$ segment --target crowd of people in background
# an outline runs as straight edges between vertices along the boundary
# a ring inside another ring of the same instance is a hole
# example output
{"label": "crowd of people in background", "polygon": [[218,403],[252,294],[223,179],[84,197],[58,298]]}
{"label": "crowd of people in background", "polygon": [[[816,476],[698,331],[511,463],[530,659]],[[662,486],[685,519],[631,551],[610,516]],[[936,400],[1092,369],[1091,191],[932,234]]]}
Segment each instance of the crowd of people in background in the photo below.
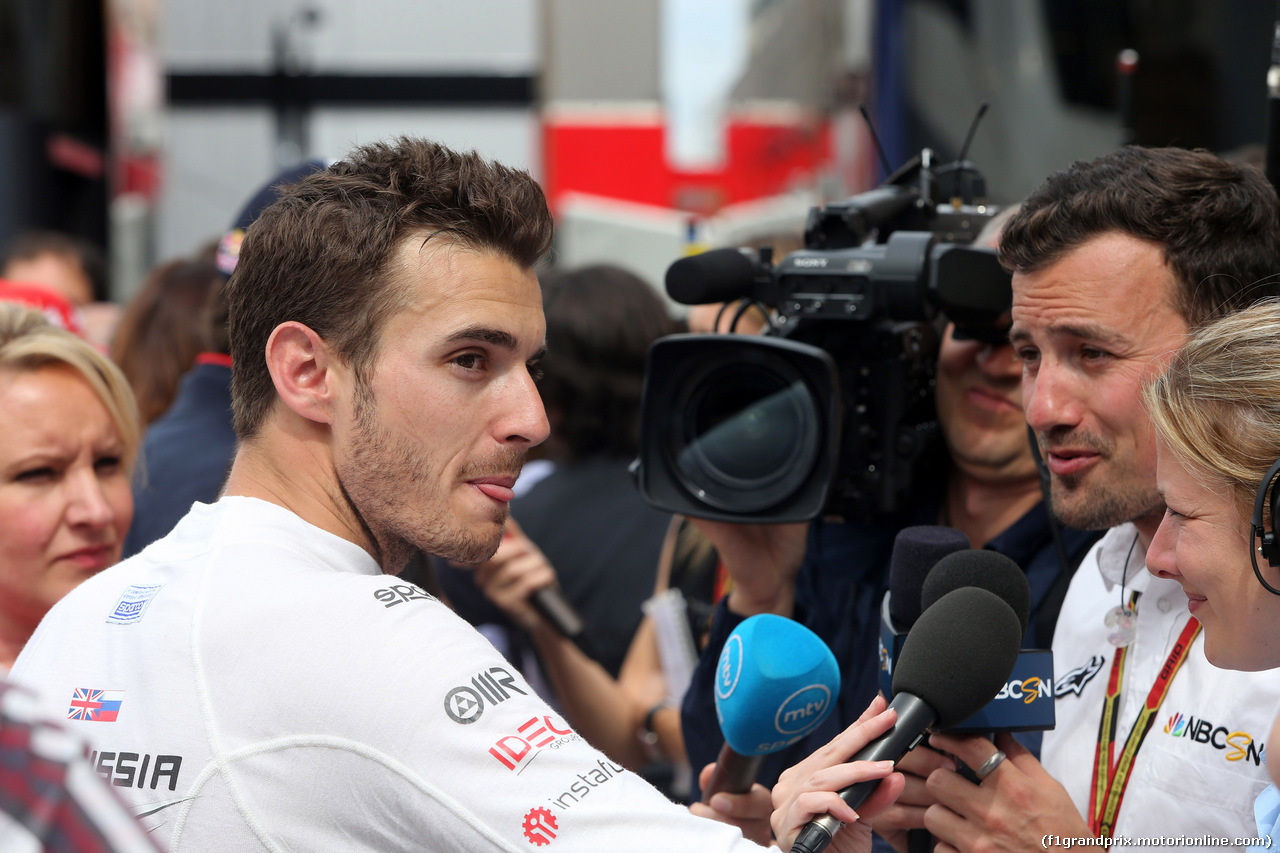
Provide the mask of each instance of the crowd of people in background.
{"label": "crowd of people in background", "polygon": [[[66,801],[27,818],[0,817],[0,834],[94,833],[102,850],[306,847],[403,850],[422,840],[506,850],[573,837],[629,846],[790,845],[809,818],[826,812],[853,825],[832,849],[1039,849],[1046,839],[1266,835],[1280,826],[1280,800],[1262,748],[1280,731],[1280,552],[1274,519],[1280,444],[1280,199],[1259,170],[1200,151],[1128,147],[1055,173],[981,237],[1013,274],[1011,310],[988,329],[940,321],[934,395],[944,454],[902,513],[769,526],[688,518],[646,506],[632,482],[648,346],[684,330],[717,331],[738,306],[703,306],[674,318],[652,284],[620,266],[554,267],[546,200],[528,175],[417,139],[361,147],[339,164],[305,163],[274,176],[208,244],[156,266],[125,306],[110,302],[102,253],[68,234],[24,233],[0,257],[0,612],[0,688],[0,731],[26,732],[41,725],[35,700],[63,704],[68,746],[35,751],[35,736],[0,741],[32,768],[55,767]],[[893,765],[849,760],[894,722],[880,694],[877,638],[895,534],[912,525],[946,525],[1022,568],[1032,595],[1024,646],[1054,649],[1056,728],[987,738],[938,733]],[[751,616],[769,613],[806,624],[834,651],[843,675],[835,713],[811,735],[766,757],[751,791],[701,796],[723,743],[715,705],[715,670],[730,634]],[[1181,732],[1186,719],[1241,734],[1232,758]],[[73,724],[122,720],[168,691],[183,698],[113,728],[136,740],[101,742],[102,729]],[[833,792],[868,778],[884,781],[856,811]],[[768,311],[744,304],[735,334],[768,329]],[[438,719],[415,731],[415,691]],[[517,776],[539,787],[525,797],[507,787]],[[305,795],[288,779],[300,771],[315,781]],[[144,817],[148,841],[116,795]]]}

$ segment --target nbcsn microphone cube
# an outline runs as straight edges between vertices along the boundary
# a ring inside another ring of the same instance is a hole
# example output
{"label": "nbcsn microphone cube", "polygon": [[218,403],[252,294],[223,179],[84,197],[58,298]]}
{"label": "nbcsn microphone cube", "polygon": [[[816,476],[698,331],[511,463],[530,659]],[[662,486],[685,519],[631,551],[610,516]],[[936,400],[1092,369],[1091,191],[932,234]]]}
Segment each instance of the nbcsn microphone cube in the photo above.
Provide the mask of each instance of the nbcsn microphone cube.
{"label": "nbcsn microphone cube", "polygon": [[727,745],[743,756],[763,755],[785,748],[811,733],[833,711],[840,687],[840,673],[832,651],[811,630],[793,620],[771,614],[760,614],[744,620],[728,637],[718,661],[715,686],[715,708]]}

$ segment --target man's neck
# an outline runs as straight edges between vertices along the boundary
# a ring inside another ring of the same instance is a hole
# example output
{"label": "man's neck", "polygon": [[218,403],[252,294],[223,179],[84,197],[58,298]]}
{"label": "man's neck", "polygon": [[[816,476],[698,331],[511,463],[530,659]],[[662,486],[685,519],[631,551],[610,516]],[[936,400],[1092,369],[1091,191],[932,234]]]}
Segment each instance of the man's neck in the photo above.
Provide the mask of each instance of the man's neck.
{"label": "man's neck", "polygon": [[1009,480],[985,480],[968,475],[957,467],[952,467],[949,477],[944,511],[946,524],[966,534],[974,548],[980,548],[1005,531],[1042,500],[1038,477],[1034,476]]}
{"label": "man's neck", "polygon": [[327,445],[318,434],[307,434],[311,428],[303,425],[300,433],[282,435],[278,425],[266,424],[259,433],[239,446],[223,491],[222,495],[252,497],[272,503],[289,510],[308,523],[359,546],[381,563],[380,549],[370,533],[355,514],[342,491]]}

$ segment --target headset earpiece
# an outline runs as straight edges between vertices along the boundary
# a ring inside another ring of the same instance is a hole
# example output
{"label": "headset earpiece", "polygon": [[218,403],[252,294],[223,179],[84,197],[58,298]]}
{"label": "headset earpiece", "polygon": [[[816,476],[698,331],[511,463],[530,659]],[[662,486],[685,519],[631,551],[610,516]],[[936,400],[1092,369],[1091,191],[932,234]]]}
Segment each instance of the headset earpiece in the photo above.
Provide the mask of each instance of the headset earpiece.
{"label": "headset earpiece", "polygon": [[1280,595],[1280,590],[1268,583],[1263,577],[1258,564],[1257,553],[1261,552],[1263,557],[1271,567],[1280,567],[1280,538],[1276,532],[1277,519],[1280,514],[1280,487],[1273,492],[1270,503],[1271,517],[1269,529],[1263,525],[1263,509],[1272,484],[1280,473],[1280,458],[1271,467],[1259,485],[1253,514],[1251,521],[1251,534],[1260,540],[1257,549],[1253,549],[1251,537],[1250,552],[1254,570],[1258,580],[1266,589],[1276,595]]}

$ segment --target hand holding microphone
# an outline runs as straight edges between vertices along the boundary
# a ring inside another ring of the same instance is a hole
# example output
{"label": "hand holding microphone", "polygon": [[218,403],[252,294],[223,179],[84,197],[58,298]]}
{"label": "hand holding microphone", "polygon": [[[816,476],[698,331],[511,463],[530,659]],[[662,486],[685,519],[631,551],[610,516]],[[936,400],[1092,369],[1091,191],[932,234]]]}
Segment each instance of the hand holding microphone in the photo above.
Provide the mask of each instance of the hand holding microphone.
{"label": "hand holding microphone", "polygon": [[716,668],[715,703],[717,716],[725,741],[709,783],[703,791],[704,804],[717,792],[744,793],[754,784],[763,756],[794,744],[815,730],[833,710],[840,690],[840,674],[833,654],[816,634],[798,622],[771,614],[762,614],[745,619],[727,638]]}
{"label": "hand holding microphone", "polygon": [[524,630],[533,632],[543,620],[573,642],[589,657],[595,657],[586,636],[584,622],[557,586],[555,571],[541,551],[523,533],[513,519],[508,519],[499,547],[491,558],[475,567],[475,580],[487,597]]}
{"label": "hand holding microphone", "polygon": [[[966,586],[946,593],[922,613],[903,644],[893,675],[894,698],[889,707],[896,712],[895,725],[854,755],[853,762],[897,761],[921,740],[928,727],[946,728],[974,714],[986,704],[1004,684],[1017,661],[1022,635],[1020,620],[1007,603],[989,590]],[[841,820],[829,814],[809,822],[800,833],[791,849],[805,853],[818,853],[825,849],[842,825]],[[879,780],[861,781],[840,791],[840,796],[853,810],[862,805],[877,787]]]}

